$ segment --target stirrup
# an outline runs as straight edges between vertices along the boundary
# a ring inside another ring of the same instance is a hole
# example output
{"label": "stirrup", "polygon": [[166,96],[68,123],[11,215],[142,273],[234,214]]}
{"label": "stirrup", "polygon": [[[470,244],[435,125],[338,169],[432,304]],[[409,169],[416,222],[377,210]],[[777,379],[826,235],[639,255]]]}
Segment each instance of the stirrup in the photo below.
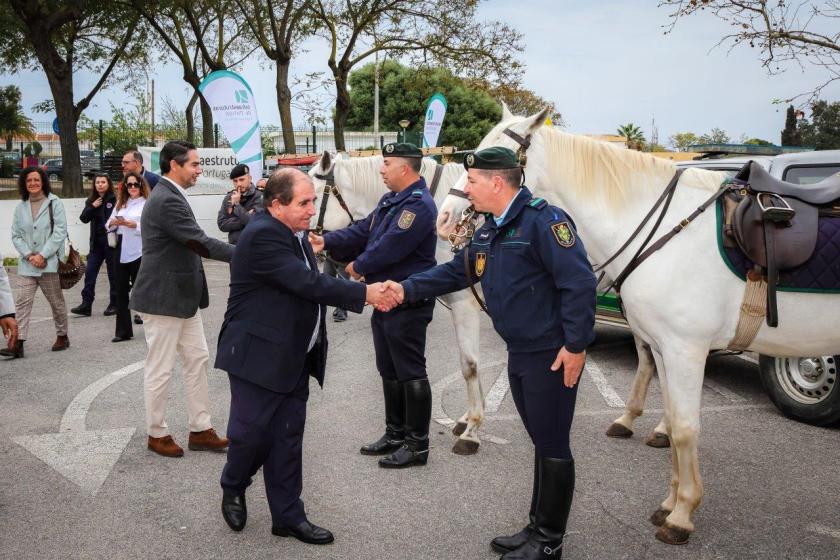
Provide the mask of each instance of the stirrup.
{"label": "stirrup", "polygon": [[[756,197],[760,209],[765,219],[776,223],[789,221],[795,216],[795,211],[787,202],[784,198],[777,194],[766,192],[759,192]],[[762,197],[767,197],[767,204],[766,206]]]}

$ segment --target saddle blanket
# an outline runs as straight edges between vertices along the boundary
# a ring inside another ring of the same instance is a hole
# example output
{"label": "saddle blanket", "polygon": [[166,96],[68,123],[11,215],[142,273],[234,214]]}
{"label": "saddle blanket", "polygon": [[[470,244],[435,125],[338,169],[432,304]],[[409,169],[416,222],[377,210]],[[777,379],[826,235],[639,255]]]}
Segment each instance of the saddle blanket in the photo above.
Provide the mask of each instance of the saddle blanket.
{"label": "saddle blanket", "polygon": [[[801,266],[779,272],[778,291],[840,293],[840,217],[819,217],[817,246],[812,257]],[[746,274],[754,265],[739,248],[725,246],[722,224],[723,216],[722,203],[718,200],[717,209],[717,241],[720,254],[729,269],[741,279],[746,281]]]}

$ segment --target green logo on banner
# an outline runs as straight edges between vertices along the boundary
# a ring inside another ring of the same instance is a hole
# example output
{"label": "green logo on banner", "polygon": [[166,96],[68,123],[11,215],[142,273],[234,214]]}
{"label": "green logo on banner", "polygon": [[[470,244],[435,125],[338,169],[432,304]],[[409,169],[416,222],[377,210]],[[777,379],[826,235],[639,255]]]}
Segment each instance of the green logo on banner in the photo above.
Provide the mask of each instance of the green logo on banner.
{"label": "green logo on banner", "polygon": [[235,93],[236,102],[239,103],[248,103],[248,95],[247,90],[236,90]]}

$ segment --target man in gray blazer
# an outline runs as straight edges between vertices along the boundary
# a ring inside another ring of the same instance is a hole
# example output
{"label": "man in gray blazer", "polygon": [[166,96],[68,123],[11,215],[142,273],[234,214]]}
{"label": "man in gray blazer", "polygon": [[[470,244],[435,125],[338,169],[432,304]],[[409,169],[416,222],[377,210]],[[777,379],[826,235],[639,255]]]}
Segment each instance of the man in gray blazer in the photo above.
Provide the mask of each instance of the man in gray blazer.
{"label": "man in gray blazer", "polygon": [[13,296],[8,277],[5,268],[2,264],[3,258],[0,253],[0,327],[8,342],[7,349],[11,351],[15,346],[17,338],[17,325],[15,317],[15,309]]}
{"label": "man in gray blazer", "polygon": [[211,426],[207,377],[209,354],[199,309],[209,306],[209,295],[201,257],[230,262],[234,246],[211,238],[199,227],[186,197],[186,189],[194,186],[201,172],[198,153],[194,145],[183,141],[171,141],[163,147],[160,154],[160,167],[164,174],[146,203],[141,218],[142,258],[137,280],[132,289],[130,308],[142,314],[144,330],[149,349],[144,370],[144,388],[149,449],[163,456],[180,458],[184,451],[172,438],[165,420],[165,412],[171,373],[178,353],[182,358],[190,430],[188,446],[191,450],[224,451],[229,441],[218,436]]}

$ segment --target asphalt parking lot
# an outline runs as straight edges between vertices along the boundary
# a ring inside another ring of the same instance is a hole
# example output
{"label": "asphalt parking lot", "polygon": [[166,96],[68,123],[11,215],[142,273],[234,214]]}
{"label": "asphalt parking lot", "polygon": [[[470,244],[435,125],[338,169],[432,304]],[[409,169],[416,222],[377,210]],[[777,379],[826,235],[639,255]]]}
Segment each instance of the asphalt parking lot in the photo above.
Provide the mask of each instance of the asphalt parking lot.
{"label": "asphalt parking lot", "polygon": [[[329,323],[330,355],[324,391],[312,386],[304,448],[304,500],[310,520],[334,531],[336,543],[321,548],[270,535],[270,518],[260,477],[249,490],[249,522],[243,533],[230,532],[219,513],[221,494],[218,482],[224,455],[189,452],[181,459],[165,459],[145,450],[141,365],[146,351],[142,327],[136,327],[134,341],[112,345],[113,319],[101,316],[106,302],[96,300],[93,318],[71,317],[69,351],[49,352],[55,334],[46,300],[37,296],[25,359],[0,363],[0,557],[10,559],[295,558],[496,559],[489,547],[490,538],[522,528],[530,501],[532,447],[504,388],[505,351],[486,318],[482,320],[480,373],[484,390],[497,392],[481,433],[484,440],[476,456],[458,456],[449,451],[455,439],[443,424],[465,412],[465,386],[459,378],[456,346],[447,310],[438,305],[429,333],[427,360],[436,404],[428,466],[400,471],[386,471],[356,451],[360,445],[379,436],[382,428],[380,385],[374,362],[367,310],[343,323]],[[743,558],[838,559],[840,553],[840,429],[811,427],[782,417],[762,392],[757,367],[749,357],[726,356],[709,359],[704,387],[700,457],[706,499],[694,517],[696,532],[686,546],[672,547],[656,541],[648,518],[666,494],[670,473],[670,451],[647,448],[643,440],[659,420],[662,404],[656,382],[651,389],[647,413],[637,422],[637,435],[629,440],[608,439],[603,434],[628,394],[636,364],[632,339],[627,331],[601,326],[580,389],[572,441],[578,476],[564,559],[693,559]],[[227,265],[207,262],[212,306],[202,314],[212,359],[227,297]],[[213,425],[224,433],[229,401],[228,382],[224,372],[210,371]],[[176,440],[186,444],[187,426],[181,379],[176,373],[167,418]],[[64,293],[70,308],[78,303],[80,286]],[[99,294],[106,293],[104,275],[99,278]]]}

